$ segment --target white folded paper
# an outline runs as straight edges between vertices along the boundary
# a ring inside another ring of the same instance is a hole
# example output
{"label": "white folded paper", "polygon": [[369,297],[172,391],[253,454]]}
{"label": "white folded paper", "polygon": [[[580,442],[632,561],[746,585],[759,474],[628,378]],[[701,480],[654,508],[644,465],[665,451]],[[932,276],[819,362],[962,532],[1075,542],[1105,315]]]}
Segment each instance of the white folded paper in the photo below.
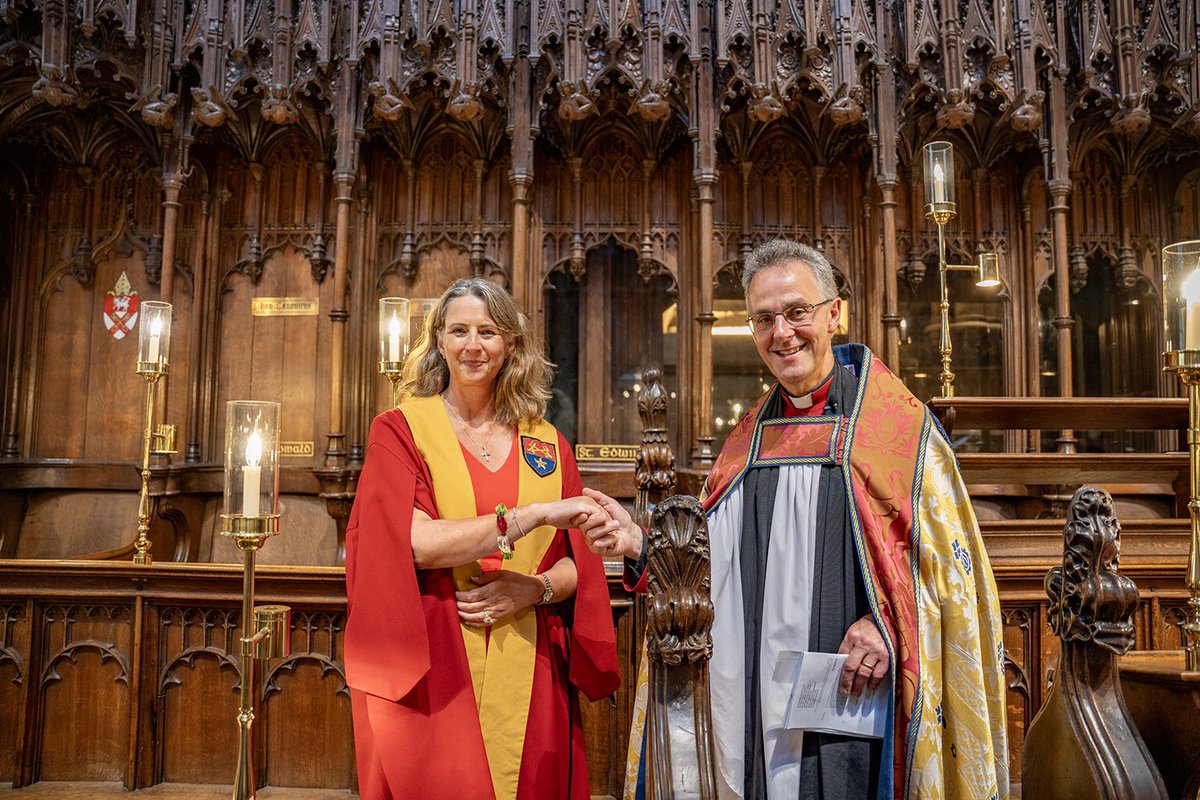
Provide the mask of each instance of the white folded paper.
{"label": "white folded paper", "polygon": [[784,723],[785,728],[879,739],[885,735],[892,682],[885,677],[874,691],[865,690],[856,700],[840,694],[839,684],[846,655],[811,652],[784,651],[780,654],[775,671],[775,680],[785,680],[784,676],[792,674],[792,687]]}

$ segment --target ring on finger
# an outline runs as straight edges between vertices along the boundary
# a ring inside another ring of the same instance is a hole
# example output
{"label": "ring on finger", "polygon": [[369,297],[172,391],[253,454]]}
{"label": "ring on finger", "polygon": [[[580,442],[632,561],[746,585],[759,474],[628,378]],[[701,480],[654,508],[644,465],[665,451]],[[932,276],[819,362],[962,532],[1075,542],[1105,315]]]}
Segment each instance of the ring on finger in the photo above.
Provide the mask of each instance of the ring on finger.
{"label": "ring on finger", "polygon": [[495,619],[490,612],[485,612],[483,619],[484,624],[489,626],[494,624]]}

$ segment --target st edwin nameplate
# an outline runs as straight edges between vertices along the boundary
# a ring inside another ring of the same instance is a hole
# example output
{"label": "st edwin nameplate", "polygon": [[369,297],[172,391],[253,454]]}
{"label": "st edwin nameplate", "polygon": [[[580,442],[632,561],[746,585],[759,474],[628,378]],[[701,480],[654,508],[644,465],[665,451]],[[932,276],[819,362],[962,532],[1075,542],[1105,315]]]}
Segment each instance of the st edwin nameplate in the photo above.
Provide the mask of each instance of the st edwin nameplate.
{"label": "st edwin nameplate", "polygon": [[291,297],[259,297],[252,300],[252,315],[261,317],[282,316],[316,316],[319,312],[319,300],[315,298]]}
{"label": "st edwin nameplate", "polygon": [[639,447],[635,445],[603,444],[577,444],[575,448],[576,460],[580,462],[632,462],[636,460]]}

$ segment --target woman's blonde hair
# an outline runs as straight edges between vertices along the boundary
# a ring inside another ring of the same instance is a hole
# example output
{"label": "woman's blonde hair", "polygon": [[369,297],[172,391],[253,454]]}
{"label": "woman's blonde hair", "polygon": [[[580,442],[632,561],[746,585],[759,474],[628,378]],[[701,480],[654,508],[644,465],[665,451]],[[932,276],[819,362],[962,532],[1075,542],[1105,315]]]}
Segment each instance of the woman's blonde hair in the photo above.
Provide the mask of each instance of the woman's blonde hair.
{"label": "woman's blonde hair", "polygon": [[483,300],[492,319],[500,330],[505,342],[514,346],[497,375],[493,400],[496,420],[505,425],[535,422],[543,417],[551,394],[548,389],[553,365],[545,358],[539,341],[533,336],[528,320],[507,291],[491,281],[477,277],[458,280],[449,286],[425,320],[419,341],[406,360],[400,390],[401,398],[434,396],[446,390],[449,384],[449,369],[437,345],[437,337],[444,330],[448,305],[453,300],[470,295]]}

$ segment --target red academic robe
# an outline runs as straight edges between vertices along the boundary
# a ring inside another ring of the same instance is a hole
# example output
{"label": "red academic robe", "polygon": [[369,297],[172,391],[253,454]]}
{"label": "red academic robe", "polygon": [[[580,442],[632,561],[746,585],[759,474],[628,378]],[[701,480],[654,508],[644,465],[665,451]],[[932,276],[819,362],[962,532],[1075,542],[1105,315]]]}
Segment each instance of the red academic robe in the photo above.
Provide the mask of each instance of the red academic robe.
{"label": "red academic robe", "polygon": [[[411,527],[414,506],[438,519],[429,474],[402,411],[385,412],[374,421],[346,537],[348,619],[345,640],[345,665],[352,701],[360,790],[363,800],[418,798],[493,798],[494,794],[469,667],[457,613],[454,578],[450,569],[416,570],[412,562]],[[537,609],[537,653],[529,718],[521,761],[518,800],[589,797],[576,688],[594,701],[617,690],[619,676],[610,603],[602,562],[588,551],[581,533],[572,529],[558,536],[538,569],[546,570],[566,554],[574,557],[579,577],[575,598]],[[558,444],[564,498],[581,494],[581,480],[570,448],[560,434]],[[509,458],[522,457],[515,446]]]}

